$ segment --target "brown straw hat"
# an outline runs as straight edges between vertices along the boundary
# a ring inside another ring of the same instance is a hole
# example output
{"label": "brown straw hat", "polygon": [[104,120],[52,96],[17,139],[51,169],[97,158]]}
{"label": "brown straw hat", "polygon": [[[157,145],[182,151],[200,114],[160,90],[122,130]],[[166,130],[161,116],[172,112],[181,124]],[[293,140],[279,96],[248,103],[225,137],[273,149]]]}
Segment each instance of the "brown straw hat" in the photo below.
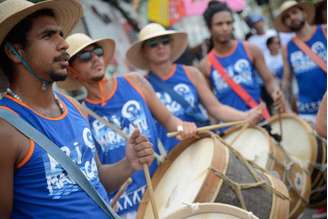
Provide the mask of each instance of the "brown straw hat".
{"label": "brown straw hat", "polygon": [[166,35],[170,35],[172,39],[170,43],[171,45],[171,56],[170,58],[172,62],[179,58],[186,48],[188,43],[187,40],[187,34],[183,32],[179,32],[171,30],[167,30],[159,24],[155,23],[150,23],[143,28],[140,32],[138,36],[138,41],[133,44],[128,50],[126,55],[129,62],[136,67],[146,70],[149,69],[148,62],[143,55],[142,50],[143,43],[147,40],[158,37]]}
{"label": "brown straw hat", "polygon": [[284,24],[283,19],[282,20],[284,13],[285,15],[286,11],[294,7],[298,7],[302,9],[306,15],[307,19],[307,21],[311,24],[315,14],[315,10],[313,5],[305,2],[299,3],[293,0],[288,0],[290,1],[286,1],[280,6],[278,15],[277,16],[274,20],[273,23],[275,28],[280,32],[291,32],[288,27]]}
{"label": "brown straw hat", "polygon": [[[25,0],[6,0],[0,3],[0,45],[2,44],[5,38],[10,31],[23,19],[37,11],[48,9],[52,10],[54,12],[55,18],[58,23],[62,28],[65,37],[72,29],[79,20],[83,13],[81,5],[78,0],[49,0],[43,1],[39,3],[33,3],[29,1]],[[8,83],[3,80],[4,76],[0,66],[0,90],[6,89],[1,85],[7,85]]]}
{"label": "brown straw hat", "polygon": [[[104,61],[106,67],[110,62],[110,61],[113,57],[115,49],[115,42],[111,39],[110,38],[98,39],[94,40],[85,34],[81,33],[76,33],[67,37],[66,40],[69,46],[68,50],[67,51],[72,59],[74,56],[85,48],[93,44],[96,44],[100,46],[104,49]],[[72,72],[71,73],[72,69],[69,69],[69,75],[65,81],[62,81],[57,83],[60,88],[67,90],[78,90],[82,85],[76,80],[71,77],[71,74],[77,73],[78,75],[78,72]]]}

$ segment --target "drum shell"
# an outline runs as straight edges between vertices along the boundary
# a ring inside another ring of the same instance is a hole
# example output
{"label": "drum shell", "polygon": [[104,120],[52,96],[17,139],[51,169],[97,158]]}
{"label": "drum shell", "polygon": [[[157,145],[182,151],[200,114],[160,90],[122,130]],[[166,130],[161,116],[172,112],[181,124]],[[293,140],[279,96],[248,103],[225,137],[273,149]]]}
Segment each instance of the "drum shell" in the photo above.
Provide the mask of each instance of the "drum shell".
{"label": "drum shell", "polygon": [[[246,199],[245,201],[247,210],[252,212],[260,218],[280,218],[278,219],[288,218],[289,205],[288,192],[285,186],[281,181],[270,176],[260,173],[256,173],[257,176],[268,183],[283,195],[279,196],[275,193],[269,192],[263,188],[253,188],[242,192]],[[231,192],[227,192],[229,188],[224,181],[216,175],[215,171],[211,171],[209,170],[206,175],[206,179],[197,192],[197,194],[193,200],[187,200],[191,203],[198,202],[209,202],[220,201],[227,204],[235,204],[235,206],[240,207],[240,204],[236,198],[236,195]],[[241,176],[244,172],[246,165],[244,161],[239,162],[229,162],[232,160],[238,161],[238,156],[227,147],[218,141],[218,139],[212,135],[211,140],[216,138],[213,148],[213,156],[210,158],[211,160],[209,169],[214,169],[228,176],[235,171],[234,177],[237,178]],[[152,181],[155,193],[155,199],[161,202],[160,198],[156,197],[156,190],[158,185],[160,185],[162,177],[165,178],[165,175],[174,161],[178,158],[181,153],[189,147],[195,147],[193,144],[204,139],[209,138],[209,134],[204,134],[201,139],[191,139],[184,141],[176,147],[168,156],[166,160],[158,169],[153,176]],[[137,218],[141,219],[152,216],[150,207],[148,190],[147,189],[140,204]],[[262,212],[266,209],[260,206],[267,202],[263,200],[256,200],[253,192],[257,192],[271,200],[269,208],[270,211]],[[250,182],[256,182],[249,172],[248,176],[239,178],[244,183],[250,180]],[[241,165],[243,170],[237,170]],[[159,211],[161,215],[161,206]],[[165,206],[169,205],[165,202]]]}
{"label": "drum shell", "polygon": [[[259,168],[275,177],[277,177],[284,182],[287,186],[290,198],[290,218],[297,218],[304,210],[308,204],[311,190],[311,178],[302,168],[299,162],[296,161],[289,158],[288,155],[281,146],[277,145],[275,141],[270,136],[265,129],[258,127],[249,127],[241,132],[240,128],[236,128],[228,130],[223,137],[228,144],[234,142],[231,146],[237,150],[256,167]],[[260,161],[256,158],[262,155],[263,151],[268,151],[266,162]],[[298,178],[301,173],[301,177],[302,187],[296,186],[296,182],[293,181],[296,174]],[[264,142],[259,142],[255,147],[254,138]],[[260,150],[263,147],[268,147],[268,150]],[[253,150],[258,150],[257,153]]]}
{"label": "drum shell", "polygon": [[[287,113],[280,116],[282,120],[283,138],[281,145],[289,154],[295,158],[299,159],[302,163],[304,168],[308,170],[311,175],[312,192],[310,198],[310,207],[316,208],[326,206],[326,185],[325,171],[321,171],[314,166],[317,164],[322,165],[326,165],[327,161],[327,148],[326,141],[321,139],[315,132],[313,128],[306,122],[298,117],[297,115]],[[280,133],[279,122],[279,116],[273,116],[269,122],[272,128],[272,133],[278,134]],[[307,153],[303,154],[299,154],[301,150],[294,146],[303,145],[299,147],[308,147]],[[303,129],[303,132],[306,138],[299,142],[300,135],[296,133],[300,130],[298,129]],[[323,191],[315,192],[319,188],[325,188]],[[284,133],[288,131],[288,135]]]}

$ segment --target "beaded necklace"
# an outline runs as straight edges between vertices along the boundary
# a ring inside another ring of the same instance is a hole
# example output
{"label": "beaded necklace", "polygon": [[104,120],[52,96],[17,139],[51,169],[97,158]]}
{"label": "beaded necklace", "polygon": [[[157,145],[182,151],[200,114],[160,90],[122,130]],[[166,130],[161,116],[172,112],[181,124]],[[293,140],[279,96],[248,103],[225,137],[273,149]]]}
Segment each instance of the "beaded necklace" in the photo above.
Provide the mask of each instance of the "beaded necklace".
{"label": "beaded necklace", "polygon": [[[12,89],[8,88],[7,87],[6,93],[12,97],[23,102],[24,102],[20,96],[15,93]],[[56,96],[58,95],[54,95],[55,99],[55,101],[59,109],[61,114],[65,113],[64,112],[64,108],[60,102],[58,97]]]}

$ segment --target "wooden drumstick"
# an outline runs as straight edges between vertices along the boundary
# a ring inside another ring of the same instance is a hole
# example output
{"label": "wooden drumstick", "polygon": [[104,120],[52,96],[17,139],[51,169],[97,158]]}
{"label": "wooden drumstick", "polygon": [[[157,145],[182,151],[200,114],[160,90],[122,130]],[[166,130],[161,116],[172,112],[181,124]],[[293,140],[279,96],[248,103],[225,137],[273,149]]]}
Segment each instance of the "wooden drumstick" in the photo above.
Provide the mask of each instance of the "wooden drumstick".
{"label": "wooden drumstick", "polygon": [[128,185],[132,183],[132,179],[130,178],[128,178],[122,185],[119,189],[117,193],[115,195],[112,200],[111,206],[114,210],[116,205],[116,204],[119,199],[123,193],[124,193],[128,186]]}
{"label": "wooden drumstick", "polygon": [[[236,125],[240,125],[246,123],[246,121],[236,121],[234,122],[221,123],[219,124],[211,125],[198,128],[197,127],[197,132],[202,132],[209,131],[215,129],[227,127]],[[177,132],[171,132],[167,133],[167,137],[174,137],[178,135],[180,133],[176,131]]]}
{"label": "wooden drumstick", "polygon": [[240,131],[239,130],[239,134],[238,132],[237,135],[230,143],[232,147],[233,145],[238,138],[242,135],[249,126],[250,124],[249,123],[245,123],[242,127]]}
{"label": "wooden drumstick", "polygon": [[154,193],[149,172],[149,170],[147,164],[143,164],[143,167],[146,179],[148,191],[149,191],[149,195],[154,216],[155,219],[159,219],[158,210],[157,212],[157,207],[154,197]]}
{"label": "wooden drumstick", "polygon": [[283,137],[283,130],[282,123],[281,114],[280,110],[278,110],[278,114],[279,128],[281,138],[280,141],[282,141]]}

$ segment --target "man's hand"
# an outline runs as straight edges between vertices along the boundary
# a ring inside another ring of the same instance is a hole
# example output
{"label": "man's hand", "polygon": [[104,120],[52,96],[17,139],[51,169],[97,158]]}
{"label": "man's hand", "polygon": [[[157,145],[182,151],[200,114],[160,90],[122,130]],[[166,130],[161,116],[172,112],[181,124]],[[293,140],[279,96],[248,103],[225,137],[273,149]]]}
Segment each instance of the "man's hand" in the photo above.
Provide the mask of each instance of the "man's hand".
{"label": "man's hand", "polygon": [[255,125],[263,118],[263,114],[262,113],[265,108],[265,104],[263,103],[261,103],[261,104],[257,106],[258,107],[252,109],[247,112],[247,116],[245,120],[251,125]]}
{"label": "man's hand", "polygon": [[128,140],[127,146],[126,149],[126,156],[133,170],[137,170],[142,169],[144,163],[145,164],[150,165],[154,158],[154,155],[152,145],[145,136],[144,136],[140,133],[139,129],[136,128],[131,135]]}
{"label": "man's hand", "polygon": [[280,89],[278,89],[273,93],[272,98],[274,102],[274,106],[276,111],[282,113],[286,112],[287,110],[287,104],[283,94]]}
{"label": "man's hand", "polygon": [[178,134],[177,137],[178,140],[182,140],[195,136],[197,133],[197,125],[196,127],[195,123],[190,122],[186,122],[182,121],[177,127]]}

